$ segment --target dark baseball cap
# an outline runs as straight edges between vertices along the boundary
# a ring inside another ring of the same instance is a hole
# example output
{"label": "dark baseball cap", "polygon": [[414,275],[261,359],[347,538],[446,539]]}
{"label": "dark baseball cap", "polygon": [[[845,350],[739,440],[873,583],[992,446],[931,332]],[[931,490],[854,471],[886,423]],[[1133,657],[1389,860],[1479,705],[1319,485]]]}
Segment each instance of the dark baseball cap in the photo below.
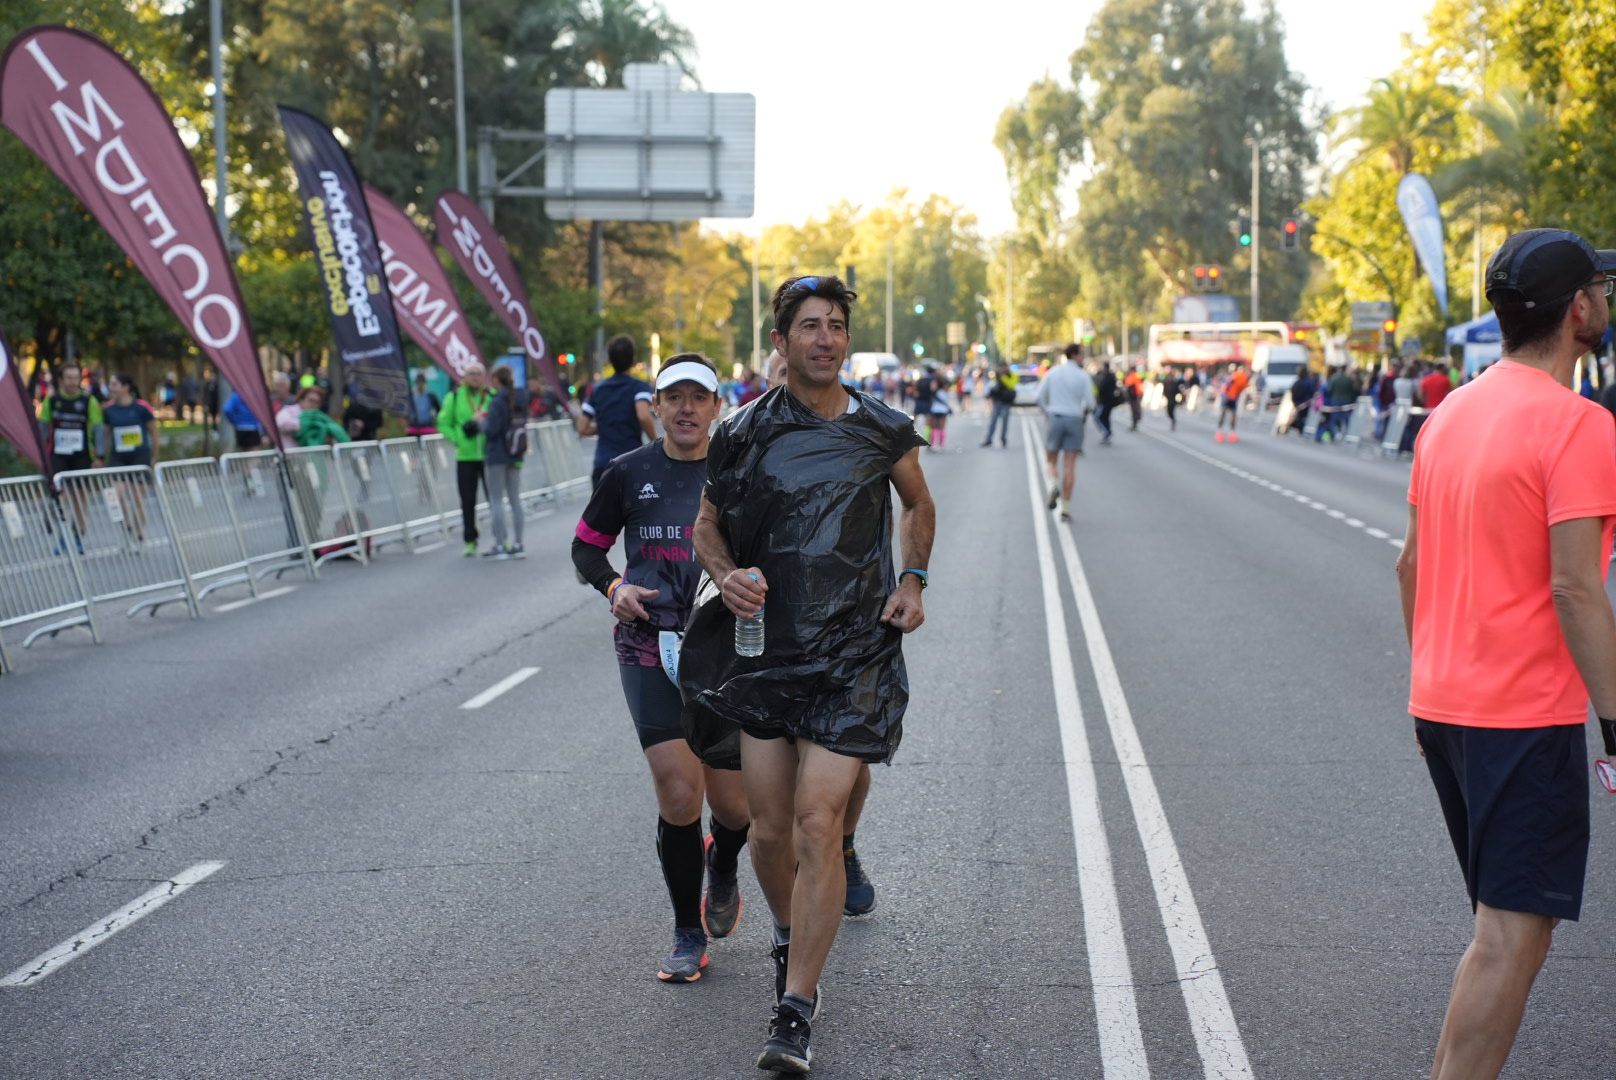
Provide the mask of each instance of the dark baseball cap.
{"label": "dark baseball cap", "polygon": [[1486,297],[1496,307],[1524,310],[1565,298],[1598,274],[1616,273],[1616,249],[1596,250],[1580,235],[1564,229],[1539,228],[1513,233],[1493,255],[1486,270]]}

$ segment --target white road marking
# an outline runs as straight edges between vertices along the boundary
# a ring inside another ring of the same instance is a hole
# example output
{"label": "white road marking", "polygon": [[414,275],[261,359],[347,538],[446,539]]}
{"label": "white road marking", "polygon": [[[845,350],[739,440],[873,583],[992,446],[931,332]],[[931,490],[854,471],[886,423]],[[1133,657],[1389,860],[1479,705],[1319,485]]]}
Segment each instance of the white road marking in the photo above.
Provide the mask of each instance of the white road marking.
{"label": "white road marking", "polygon": [[[1143,433],[1170,447],[1240,478],[1247,480],[1307,507],[1326,513],[1331,518],[1351,528],[1360,530],[1377,539],[1388,539],[1390,534],[1380,529],[1369,527],[1362,521],[1307,495],[1279,485],[1262,477],[1211,456],[1189,448],[1174,440],[1153,432],[1142,429]],[[1394,546],[1401,548],[1402,540],[1390,540]]]}
{"label": "white road marking", "polygon": [[472,710],[481,708],[538,673],[541,669],[537,667],[524,667],[462,704],[460,708],[464,710]]}
{"label": "white road marking", "polygon": [[122,909],[88,927],[0,979],[0,987],[24,987],[34,985],[53,972],[164,905],[225,866],[225,861],[211,861],[196,864],[139,897]]}
{"label": "white road marking", "polygon": [[[1144,851],[1205,1076],[1211,1080],[1251,1080],[1253,1073],[1228,997],[1132,716],[1070,529],[1058,529],[1060,547],[1071,585],[1091,662]],[[1029,446],[1040,435],[1030,427],[1027,433]]]}
{"label": "white road marking", "polygon": [[1083,921],[1103,1072],[1107,1080],[1147,1079],[1149,1075],[1107,837],[1067,633],[1067,622],[1049,536],[1048,512],[1039,496],[1040,467],[1031,447],[1032,422],[1024,421],[1029,491],[1044,598],[1044,613],[1073,830]]}
{"label": "white road marking", "polygon": [[220,605],[212,610],[219,613],[226,613],[237,610],[258,602],[270,599],[290,593],[295,590],[295,586],[285,586],[262,593],[256,596],[251,596]]}

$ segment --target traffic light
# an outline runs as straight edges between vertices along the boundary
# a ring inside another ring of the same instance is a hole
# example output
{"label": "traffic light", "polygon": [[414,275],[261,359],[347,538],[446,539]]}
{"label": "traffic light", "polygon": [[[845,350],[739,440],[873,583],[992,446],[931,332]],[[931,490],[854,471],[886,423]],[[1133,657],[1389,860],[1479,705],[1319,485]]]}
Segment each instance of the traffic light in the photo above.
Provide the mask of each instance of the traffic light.
{"label": "traffic light", "polygon": [[1288,251],[1297,250],[1299,242],[1299,222],[1294,218],[1285,218],[1282,223],[1282,249]]}
{"label": "traffic light", "polygon": [[1243,248],[1250,248],[1253,242],[1252,223],[1249,214],[1241,213],[1237,221],[1237,238],[1239,246]]}
{"label": "traffic light", "polygon": [[1381,328],[1382,332],[1381,351],[1387,354],[1393,354],[1396,350],[1396,333],[1398,325],[1396,318],[1392,318],[1384,321]]}
{"label": "traffic light", "polygon": [[1207,280],[1206,291],[1211,292],[1221,292],[1223,287],[1223,268],[1218,265],[1207,266]]}
{"label": "traffic light", "polygon": [[1208,282],[1208,268],[1204,265],[1197,264],[1192,267],[1192,273],[1194,290],[1198,292],[1203,292],[1207,290]]}
{"label": "traffic light", "polygon": [[918,358],[924,355],[924,347],[922,342],[917,340],[913,343],[912,348],[913,354]]}
{"label": "traffic light", "polygon": [[914,303],[913,310],[915,315],[924,315],[926,307],[924,298],[917,298]]}

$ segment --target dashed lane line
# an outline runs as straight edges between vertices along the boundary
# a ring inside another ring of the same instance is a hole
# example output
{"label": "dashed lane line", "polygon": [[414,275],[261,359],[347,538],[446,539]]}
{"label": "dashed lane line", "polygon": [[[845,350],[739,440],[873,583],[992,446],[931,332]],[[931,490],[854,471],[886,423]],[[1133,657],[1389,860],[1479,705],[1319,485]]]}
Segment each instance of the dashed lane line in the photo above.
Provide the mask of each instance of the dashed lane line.
{"label": "dashed lane line", "polygon": [[209,861],[196,864],[137,898],[124,908],[93,924],[0,979],[0,987],[25,987],[34,985],[55,971],[139,920],[149,915],[225,866],[223,861]]}
{"label": "dashed lane line", "polygon": [[1402,539],[1393,537],[1388,533],[1325,503],[1228,462],[1193,449],[1158,433],[1141,429],[1144,434],[1169,447],[1281,496],[1318,511],[1352,529],[1364,532],[1368,536],[1400,549],[1404,546]]}
{"label": "dashed lane line", "polygon": [[473,710],[481,708],[538,673],[541,669],[537,667],[524,667],[463,703],[460,707],[463,710]]}
{"label": "dashed lane line", "polygon": [[257,595],[247,597],[219,605],[212,610],[217,613],[226,613],[237,610],[256,603],[291,593],[295,590],[295,586],[284,586]]}

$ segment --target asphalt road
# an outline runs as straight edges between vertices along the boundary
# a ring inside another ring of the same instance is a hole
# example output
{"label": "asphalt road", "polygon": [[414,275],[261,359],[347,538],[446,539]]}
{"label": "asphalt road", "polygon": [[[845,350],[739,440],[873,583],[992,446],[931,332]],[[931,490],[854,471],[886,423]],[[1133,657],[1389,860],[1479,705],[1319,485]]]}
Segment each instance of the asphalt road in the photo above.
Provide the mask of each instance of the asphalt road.
{"label": "asphalt road", "polygon": [[[913,695],[904,745],[892,767],[879,769],[858,844],[880,898],[872,916],[846,922],[826,972],[815,1077],[1399,1078],[1424,1077],[1469,919],[1468,904],[1406,716],[1407,658],[1391,567],[1403,526],[1407,463],[1248,431],[1238,446],[1214,444],[1208,415],[1183,417],[1175,435],[1158,416],[1102,449],[1091,431],[1070,526],[1046,513],[1019,419],[1008,449],[980,449],[981,413],[954,420],[950,452],[924,456],[940,514],[926,624],[907,644]],[[699,984],[670,988],[652,977],[672,923],[653,853],[655,805],[614,672],[605,604],[575,581],[566,554],[579,499],[528,522],[527,561],[469,561],[452,548],[327,567],[321,583],[193,623],[176,606],[134,622],[109,613],[107,645],[70,635],[34,647],[0,686],[0,979],[154,891],[168,902],[27,986],[0,986],[0,1077],[389,1077],[721,1078],[751,1076],[771,1004],[765,909],[748,871],[741,878],[748,911]],[[1533,1079],[1614,1076],[1604,1035],[1614,951],[1597,933],[1616,913],[1616,893],[1599,873],[1616,849],[1606,795],[1596,789],[1592,882],[1582,922],[1560,929],[1507,1075]],[[528,667],[538,671],[476,710],[461,705]],[[184,891],[165,883],[214,862],[224,864]]]}

